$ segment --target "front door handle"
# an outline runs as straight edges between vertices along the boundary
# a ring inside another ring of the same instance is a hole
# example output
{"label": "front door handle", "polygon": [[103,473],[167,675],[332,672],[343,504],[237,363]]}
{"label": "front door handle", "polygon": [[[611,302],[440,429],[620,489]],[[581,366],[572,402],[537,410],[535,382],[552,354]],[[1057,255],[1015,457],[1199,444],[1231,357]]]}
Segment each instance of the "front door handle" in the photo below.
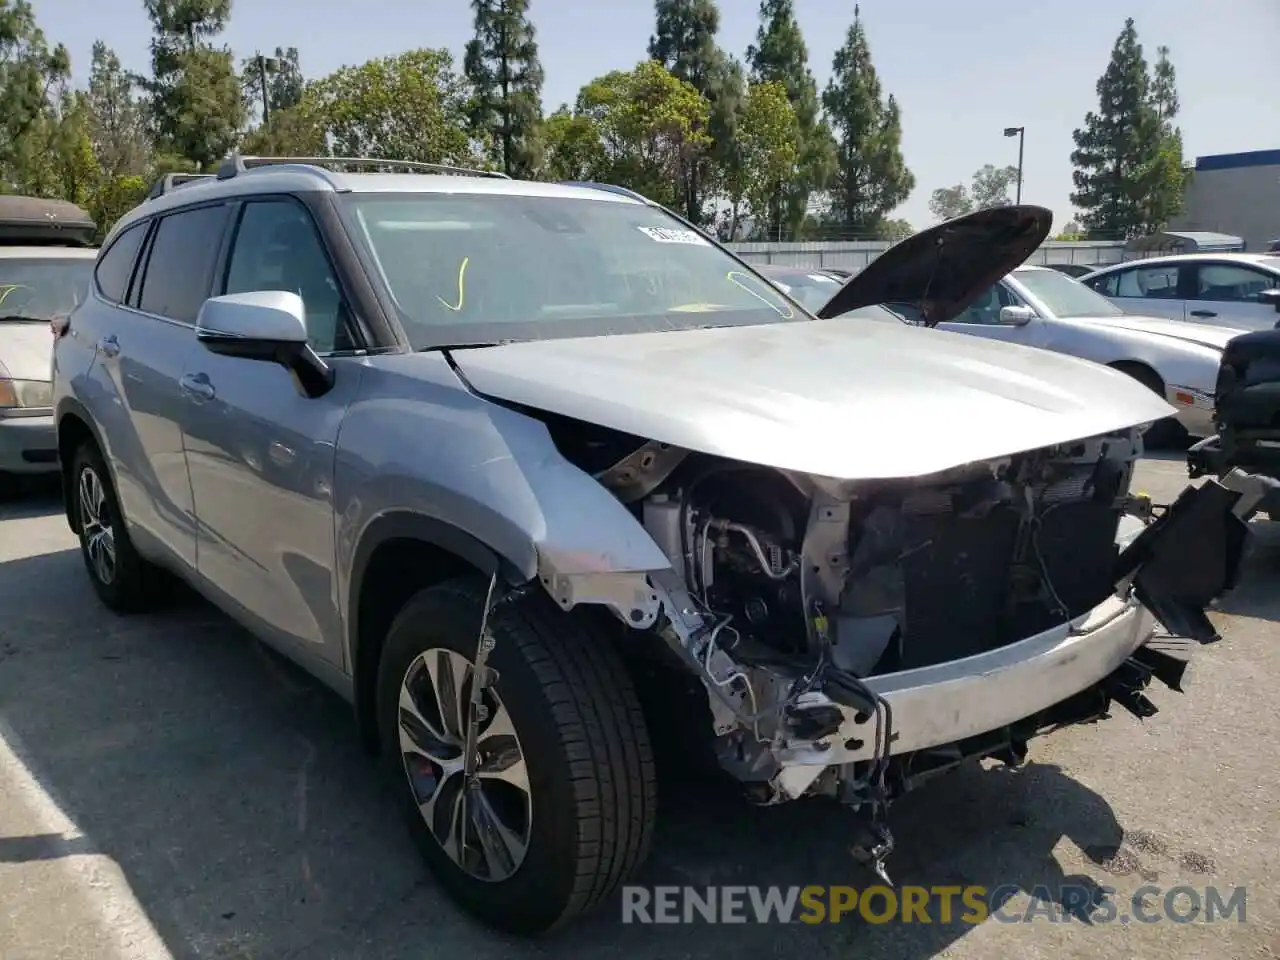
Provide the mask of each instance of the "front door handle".
{"label": "front door handle", "polygon": [[200,373],[198,374],[184,374],[180,379],[179,384],[180,388],[185,394],[202,401],[212,400],[216,395],[215,389],[206,374]]}
{"label": "front door handle", "polygon": [[1189,312],[1191,316],[1199,318],[1210,318],[1218,316],[1216,312],[1205,310],[1194,310]]}
{"label": "front door handle", "polygon": [[99,352],[108,358],[113,358],[119,355],[120,351],[120,347],[116,335],[106,335],[98,341],[97,348]]}

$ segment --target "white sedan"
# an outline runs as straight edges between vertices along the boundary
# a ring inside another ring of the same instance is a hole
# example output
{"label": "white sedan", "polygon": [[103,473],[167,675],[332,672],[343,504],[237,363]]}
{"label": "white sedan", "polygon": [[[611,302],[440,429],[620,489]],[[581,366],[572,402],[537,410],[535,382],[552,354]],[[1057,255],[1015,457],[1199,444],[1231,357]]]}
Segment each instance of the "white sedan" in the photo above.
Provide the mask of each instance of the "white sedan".
{"label": "white sedan", "polygon": [[[936,325],[940,329],[1045,349],[1098,362],[1127,373],[1164,397],[1176,410],[1177,421],[1158,424],[1148,433],[1148,442],[1155,447],[1173,440],[1181,427],[1194,438],[1212,436],[1214,393],[1223,347],[1243,330],[1127,314],[1080,282],[1048,267],[1024,266],[1003,277],[972,301],[955,319]],[[923,322],[923,312],[916,303],[887,301],[888,306],[910,323]],[[836,280],[821,283],[832,297],[841,286]],[[868,276],[876,261],[852,281],[877,282]],[[790,287],[775,269],[765,271],[777,282]],[[808,305],[817,299],[810,291],[805,303],[815,314],[823,309]],[[820,283],[823,275],[815,271],[808,282]]]}
{"label": "white sedan", "polygon": [[1252,330],[1272,329],[1280,320],[1280,256],[1240,253],[1202,253],[1148,258],[1102,268],[1081,278],[1083,282],[1125,310],[1211,325]]}

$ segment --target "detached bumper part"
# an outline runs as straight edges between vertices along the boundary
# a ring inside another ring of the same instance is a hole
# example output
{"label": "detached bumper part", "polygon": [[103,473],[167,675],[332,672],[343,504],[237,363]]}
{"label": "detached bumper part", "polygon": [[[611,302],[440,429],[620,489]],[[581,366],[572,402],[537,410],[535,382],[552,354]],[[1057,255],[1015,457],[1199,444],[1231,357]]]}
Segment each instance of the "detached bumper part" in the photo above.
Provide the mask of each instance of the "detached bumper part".
{"label": "detached bumper part", "polygon": [[1204,610],[1237,582],[1247,531],[1246,521],[1235,513],[1242,494],[1211,480],[1199,487],[1185,489],[1178,499],[1119,555],[1114,576],[1118,583],[1131,578],[1136,596],[1172,634],[1207,643],[1221,639]]}

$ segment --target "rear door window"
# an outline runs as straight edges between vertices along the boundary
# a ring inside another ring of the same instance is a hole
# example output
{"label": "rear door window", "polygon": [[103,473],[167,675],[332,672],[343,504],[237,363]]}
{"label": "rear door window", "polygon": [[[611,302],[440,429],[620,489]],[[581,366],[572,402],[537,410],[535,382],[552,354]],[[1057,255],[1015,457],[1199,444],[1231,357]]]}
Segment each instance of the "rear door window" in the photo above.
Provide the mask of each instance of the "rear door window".
{"label": "rear door window", "polygon": [[139,307],[142,311],[184,323],[194,324],[201,305],[209,297],[215,265],[228,217],[228,207],[220,204],[178,211],[164,216],[159,223],[151,247],[141,287]]}

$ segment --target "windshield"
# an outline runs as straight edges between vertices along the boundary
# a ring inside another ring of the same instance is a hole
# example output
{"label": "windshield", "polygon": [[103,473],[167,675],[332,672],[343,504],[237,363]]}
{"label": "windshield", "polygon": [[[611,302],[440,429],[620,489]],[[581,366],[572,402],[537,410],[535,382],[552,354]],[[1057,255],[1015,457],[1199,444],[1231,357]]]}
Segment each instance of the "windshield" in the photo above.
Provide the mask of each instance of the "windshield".
{"label": "windshield", "polygon": [[658,209],[608,196],[599,199],[462,193],[356,194],[344,197],[400,311],[405,331],[415,349],[467,344],[810,320],[769,284],[692,230]]}
{"label": "windshield", "polygon": [[46,322],[55,317],[67,315],[86,298],[95,261],[90,258],[11,259],[0,257],[0,319],[11,321],[27,319]]}
{"label": "windshield", "polygon": [[1013,278],[1055,316],[1063,318],[1121,316],[1124,312],[1111,302],[1084,284],[1055,270],[1041,269],[1016,271]]}

